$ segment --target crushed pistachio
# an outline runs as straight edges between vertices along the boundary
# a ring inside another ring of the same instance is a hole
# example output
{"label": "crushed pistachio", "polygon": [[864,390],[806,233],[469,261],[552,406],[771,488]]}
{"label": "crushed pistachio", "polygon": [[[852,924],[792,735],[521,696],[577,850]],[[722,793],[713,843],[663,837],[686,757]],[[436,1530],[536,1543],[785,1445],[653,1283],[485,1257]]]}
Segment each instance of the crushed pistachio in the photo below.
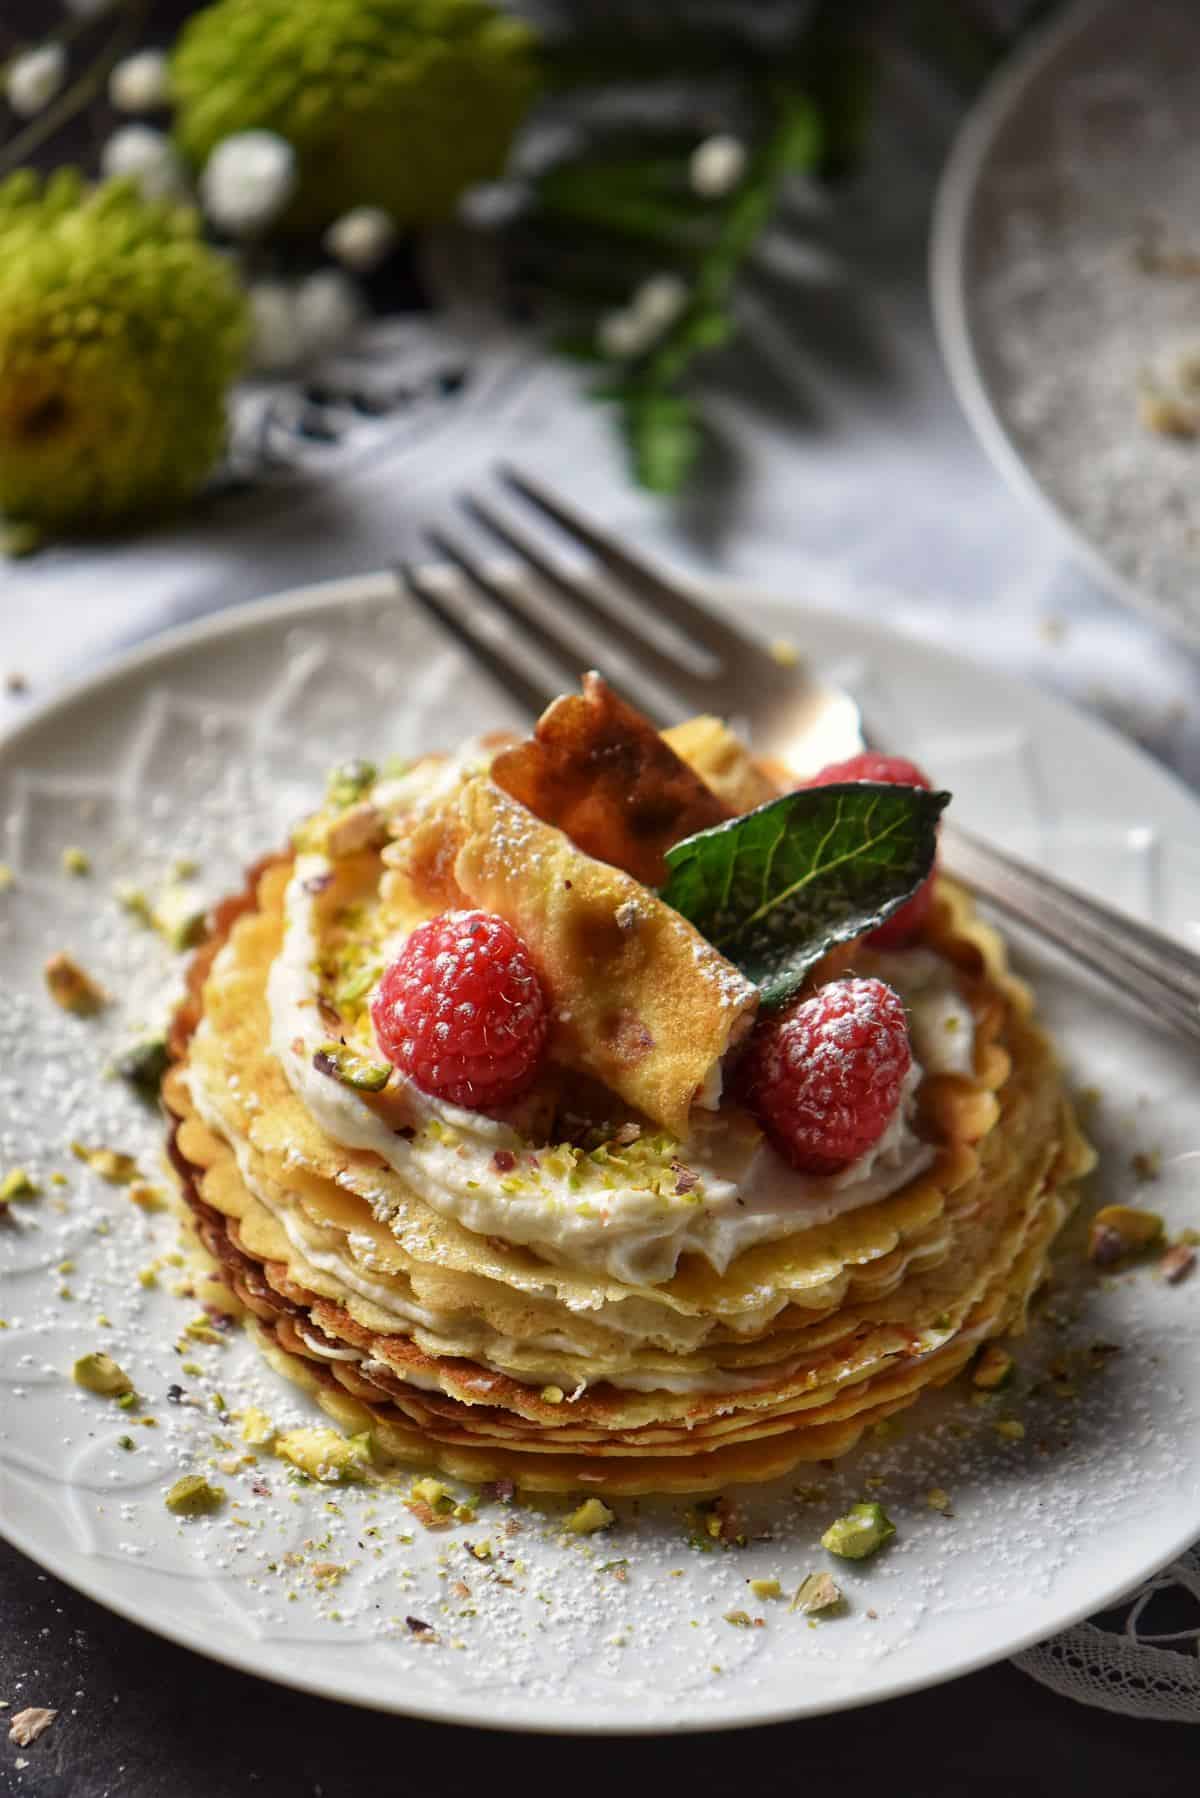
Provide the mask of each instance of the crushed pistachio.
{"label": "crushed pistachio", "polygon": [[137,1161],[133,1156],[104,1147],[92,1149],[76,1141],[70,1144],[72,1154],[108,1183],[115,1185],[129,1185],[138,1177]]}
{"label": "crushed pistachio", "polygon": [[833,1522],[822,1535],[820,1544],[830,1552],[849,1559],[862,1559],[874,1554],[883,1544],[895,1534],[895,1528],[879,1503],[872,1501],[854,1504],[847,1513]]}
{"label": "crushed pistachio", "polygon": [[1180,1241],[1171,1246],[1163,1256],[1158,1265],[1159,1273],[1168,1284],[1178,1284],[1190,1274],[1194,1267],[1197,1259],[1196,1248],[1190,1243]]}
{"label": "crushed pistachio", "polygon": [[423,1477],[414,1481],[410,1491],[410,1497],[417,1502],[426,1505],[435,1513],[445,1516],[454,1509],[454,1499],[451,1490],[442,1482],[430,1477]]}
{"label": "crushed pistachio", "polygon": [[763,1627],[763,1619],[752,1619],[746,1611],[739,1609],[723,1613],[723,1620],[735,1627],[744,1628]]}
{"label": "crushed pistachio", "polygon": [[998,1345],[991,1344],[982,1349],[972,1373],[972,1385],[985,1392],[997,1391],[1010,1384],[1014,1375],[1016,1365],[1013,1356]]}
{"label": "crushed pistachio", "polygon": [[335,766],[329,774],[326,790],[326,800],[329,806],[339,810],[350,806],[360,799],[375,783],[378,776],[376,765],[366,759],[354,759]]}
{"label": "crushed pistachio", "polygon": [[346,977],[335,989],[335,999],[339,1008],[344,1009],[354,1006],[369,993],[380,977],[383,965],[377,961],[369,961],[354,973]]}
{"label": "crushed pistachio", "polygon": [[132,1391],[132,1382],[116,1361],[105,1352],[95,1352],[80,1357],[73,1363],[72,1378],[77,1385],[95,1394],[106,1396],[118,1396]]}
{"label": "crushed pistachio", "polygon": [[225,1499],[224,1490],[211,1484],[201,1475],[195,1474],[183,1477],[174,1483],[165,1495],[164,1501],[167,1509],[176,1515],[193,1516],[213,1513],[221,1507]]}
{"label": "crushed pistachio", "polygon": [[51,997],[61,1008],[78,1016],[94,1015],[108,1004],[108,994],[68,953],[60,951],[49,958],[44,966],[43,972],[46,985]]}
{"label": "crushed pistachio", "polygon": [[747,1582],[753,1594],[758,1598],[763,1600],[780,1598],[782,1594],[782,1587],[777,1577],[751,1578]]}
{"label": "crushed pistachio", "polygon": [[953,1516],[953,1508],[950,1496],[945,1490],[939,1487],[931,1488],[926,1494],[925,1502],[928,1507],[947,1517]]}
{"label": "crushed pistachio", "polygon": [[147,1289],[158,1286],[157,1269],[153,1266],[148,1266],[139,1270],[136,1277],[140,1286]]}
{"label": "crushed pistachio", "polygon": [[997,1435],[1004,1439],[1015,1441],[1023,1440],[1026,1433],[1024,1424],[1016,1419],[1003,1419],[996,1422],[993,1427]]}
{"label": "crushed pistachio", "polygon": [[200,865],[193,857],[181,856],[174,860],[171,867],[171,875],[173,880],[182,882],[194,878],[200,872]]}
{"label": "crushed pistachio", "polygon": [[137,1447],[132,1437],[128,1435],[122,1435],[117,1440],[118,1447],[127,1452],[134,1452]]}
{"label": "crushed pistachio", "polygon": [[1180,398],[1146,383],[1138,393],[1138,416],[1143,427],[1157,435],[1187,440],[1195,438],[1200,431],[1200,416],[1195,407]]}
{"label": "crushed pistachio", "polygon": [[116,882],[113,887],[113,894],[121,908],[128,914],[149,927],[153,927],[153,917],[151,904],[144,890],[128,882]]}
{"label": "crushed pistachio", "polygon": [[339,1584],[349,1571],[347,1566],[331,1562],[313,1563],[310,1570],[315,1584],[322,1589],[330,1589]]}
{"label": "crushed pistachio", "polygon": [[32,1198],[38,1195],[40,1188],[27,1171],[22,1168],[13,1168],[0,1182],[0,1206],[7,1205],[11,1200]]}
{"label": "crushed pistachio", "polygon": [[840,1607],[844,1596],[828,1572],[812,1572],[801,1582],[789,1607],[789,1611],[810,1615],[833,1610]]}
{"label": "crushed pistachio", "polygon": [[184,1336],[191,1340],[209,1345],[219,1345],[225,1340],[207,1316],[203,1315],[190,1321],[184,1328]]}
{"label": "crushed pistachio", "polygon": [[373,1464],[370,1437],[367,1431],[346,1439],[333,1430],[316,1427],[302,1427],[277,1435],[273,1451],[310,1477],[324,1483],[350,1483],[362,1480]]}
{"label": "crushed pistachio", "polygon": [[119,1056],[114,1065],[118,1075],[146,1096],[156,1097],[161,1080],[169,1064],[169,1054],[165,1037],[158,1035],[133,1045]]}
{"label": "crushed pistachio", "polygon": [[71,845],[62,850],[61,861],[64,872],[74,877],[84,877],[90,874],[92,865],[90,858],[82,848]]}
{"label": "crushed pistachio", "polygon": [[150,911],[150,920],[153,927],[171,949],[181,952],[195,947],[204,935],[206,909],[195,889],[173,881],[161,890]]}
{"label": "crushed pistachio", "polygon": [[165,1189],[142,1182],[136,1182],[129,1187],[128,1194],[131,1201],[144,1211],[150,1213],[160,1212],[167,1208],[168,1201]]}
{"label": "crushed pistachio", "polygon": [[313,1056],[312,1064],[316,1070],[346,1086],[358,1091],[379,1092],[386,1086],[392,1071],[390,1064],[374,1062],[344,1044],[328,1041],[321,1044]]}
{"label": "crushed pistachio", "polygon": [[1107,1266],[1156,1243],[1163,1235],[1163,1220],[1158,1214],[1139,1208],[1111,1204],[1100,1209],[1091,1220],[1088,1248],[1089,1259],[1096,1265]]}
{"label": "crushed pistachio", "polygon": [[769,644],[769,652],[773,660],[780,666],[786,668],[792,668],[798,665],[800,660],[800,652],[796,645],[788,638],[776,638]]}
{"label": "crushed pistachio", "polygon": [[565,1521],[565,1528],[572,1533],[582,1535],[595,1533],[609,1528],[615,1521],[615,1514],[598,1498],[593,1496],[589,1498],[572,1513]]}
{"label": "crushed pistachio", "polygon": [[274,1444],[276,1437],[276,1431],[266,1413],[260,1409],[252,1406],[239,1414],[242,1440],[250,1446],[268,1448]]}
{"label": "crushed pistachio", "polygon": [[557,1385],[548,1385],[541,1389],[540,1395],[543,1401],[549,1404],[557,1405],[563,1403],[565,1398],[565,1391]]}
{"label": "crushed pistachio", "polygon": [[9,890],[15,884],[15,875],[10,865],[0,861],[0,892]]}

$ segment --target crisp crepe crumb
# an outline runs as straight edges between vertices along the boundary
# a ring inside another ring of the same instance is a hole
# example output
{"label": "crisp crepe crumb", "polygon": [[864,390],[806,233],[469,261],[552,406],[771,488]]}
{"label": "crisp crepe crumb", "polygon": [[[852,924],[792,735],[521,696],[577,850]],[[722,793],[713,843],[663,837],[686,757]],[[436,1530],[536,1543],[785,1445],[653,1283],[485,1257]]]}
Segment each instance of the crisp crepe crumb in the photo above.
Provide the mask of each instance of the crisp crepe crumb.
{"label": "crisp crepe crumb", "polygon": [[56,1708],[30,1707],[14,1715],[11,1721],[8,1734],[9,1740],[21,1748],[31,1746],[53,1724],[58,1714]]}

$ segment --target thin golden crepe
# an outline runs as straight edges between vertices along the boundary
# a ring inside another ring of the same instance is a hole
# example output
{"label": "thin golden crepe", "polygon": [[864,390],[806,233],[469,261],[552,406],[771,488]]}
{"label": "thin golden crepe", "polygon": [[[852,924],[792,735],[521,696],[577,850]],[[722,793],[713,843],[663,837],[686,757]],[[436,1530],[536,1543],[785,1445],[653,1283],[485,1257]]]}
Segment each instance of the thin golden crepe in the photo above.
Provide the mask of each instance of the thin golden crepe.
{"label": "thin golden crepe", "polygon": [[[323,1138],[267,1051],[266,976],[280,942],[288,860],[268,867],[251,895],[229,904],[194,975],[192,1002],[181,1012],[173,1046],[181,1061],[165,1082],[178,1169],[206,1245],[222,1262],[267,1356],[351,1429],[371,1428],[379,1454],[479,1479],[510,1479],[534,1489],[588,1486],[607,1491],[707,1491],[845,1452],[868,1426],[954,1374],[987,1336],[1019,1327],[1088,1152],[1074,1127],[1048,1044],[1032,1020],[1029,996],[1006,972],[1002,945],[956,888],[941,881],[927,941],[958,967],[976,1018],[975,1074],[927,1076],[921,1090],[923,1126],[939,1145],[935,1162],[898,1193],[826,1224],[742,1253],[722,1275],[694,1257],[663,1285],[639,1287],[549,1264],[527,1249],[471,1233],[426,1205],[378,1158]],[[221,1098],[218,1128],[198,1118],[188,1084],[191,1069]],[[737,780],[745,775],[718,736],[704,730]],[[490,808],[496,788],[475,781]],[[471,894],[496,903],[494,886]]]}

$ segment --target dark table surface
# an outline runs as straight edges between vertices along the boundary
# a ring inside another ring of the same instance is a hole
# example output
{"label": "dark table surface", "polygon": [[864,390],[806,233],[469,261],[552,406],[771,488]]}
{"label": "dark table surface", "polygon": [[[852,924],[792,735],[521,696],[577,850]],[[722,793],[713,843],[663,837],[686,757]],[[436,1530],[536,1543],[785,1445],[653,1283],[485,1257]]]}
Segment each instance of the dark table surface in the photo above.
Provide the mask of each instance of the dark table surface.
{"label": "dark table surface", "polygon": [[359,1711],[253,1680],[170,1645],[117,1618],[0,1545],[0,1694],[16,1709],[28,1703],[59,1708],[59,1719],[37,1744],[23,1751],[0,1741],[0,1794],[5,1798],[359,1798],[366,1793],[412,1792],[426,1798],[513,1791],[576,1793],[601,1780],[614,1791],[685,1791],[693,1798],[744,1791],[760,1798],[814,1788],[848,1798],[894,1792],[908,1798],[1080,1792],[1170,1795],[1195,1779],[1195,1737],[1186,1726],[1147,1723],[1104,1713],[1055,1696],[1006,1663],[945,1686],[863,1711],[768,1728],[702,1736],[596,1741],[460,1730]]}

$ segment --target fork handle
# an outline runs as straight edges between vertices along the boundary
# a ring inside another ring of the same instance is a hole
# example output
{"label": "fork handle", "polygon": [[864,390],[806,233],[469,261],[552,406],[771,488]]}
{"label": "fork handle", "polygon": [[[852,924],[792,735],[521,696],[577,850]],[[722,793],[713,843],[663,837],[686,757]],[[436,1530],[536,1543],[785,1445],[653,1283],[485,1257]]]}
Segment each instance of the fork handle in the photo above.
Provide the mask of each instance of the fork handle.
{"label": "fork handle", "polygon": [[947,823],[942,832],[942,860],[947,872],[1013,917],[1030,926],[1137,1001],[1157,1019],[1191,1041],[1200,1044],[1200,958],[1160,932],[1134,921]]}

